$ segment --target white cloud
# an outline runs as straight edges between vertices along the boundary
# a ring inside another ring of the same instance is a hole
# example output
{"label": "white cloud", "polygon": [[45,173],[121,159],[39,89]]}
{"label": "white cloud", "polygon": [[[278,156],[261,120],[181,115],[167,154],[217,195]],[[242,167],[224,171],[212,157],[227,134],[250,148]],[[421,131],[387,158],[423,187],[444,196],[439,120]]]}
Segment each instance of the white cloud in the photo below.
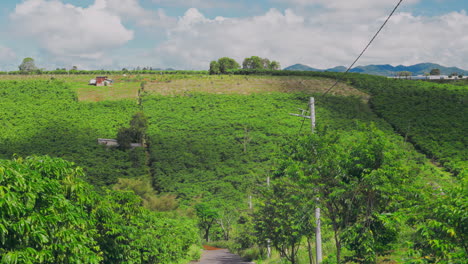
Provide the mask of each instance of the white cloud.
{"label": "white cloud", "polygon": [[123,45],[133,38],[133,31],[126,29],[122,24],[120,17],[106,8],[106,0],[96,0],[95,4],[87,8],[82,8],[69,4],[65,4],[57,0],[45,1],[47,0],[27,0],[22,3],[17,5],[15,11],[10,17],[13,23],[15,31],[22,36],[35,40],[42,49],[61,60],[67,60],[77,58],[81,59],[96,60],[104,59],[106,51]]}
{"label": "white cloud", "polygon": [[[377,8],[382,8],[394,6],[398,3],[398,0],[337,0],[270,0],[273,2],[277,2],[286,3],[292,5],[306,6],[317,5],[322,6],[326,8],[333,9],[349,9],[354,10],[358,9],[364,11],[361,13],[365,14],[367,10]],[[422,0],[407,0],[403,2],[405,5],[409,5],[417,3]]]}
{"label": "white cloud", "polygon": [[105,9],[110,12],[119,15],[122,19],[135,21],[138,25],[142,26],[153,27],[164,27],[169,26],[175,22],[175,19],[166,15],[162,9],[153,10],[149,10],[144,8],[140,5],[139,0],[96,0],[95,5],[98,5],[101,9]]}
{"label": "white cloud", "polygon": [[[154,55],[165,65],[178,68],[193,69],[207,69],[209,61],[225,56],[233,57],[241,63],[243,58],[255,55],[281,61],[282,66],[288,66],[295,63],[304,63],[314,67],[323,68],[350,64],[364,47],[385,19],[387,15],[376,17],[369,23],[370,18],[350,23],[345,20],[333,20],[332,24],[329,19],[337,14],[334,10],[319,16],[309,18],[289,9],[283,12],[273,9],[260,16],[245,18],[226,18],[208,19],[196,9],[190,9],[179,19],[178,26],[168,32],[168,40],[155,48]],[[424,62],[434,62],[452,66],[468,68],[468,25],[468,17],[465,12],[454,12],[443,16],[427,17],[418,17],[408,13],[397,13],[361,60],[360,64],[374,63],[409,64]]]}
{"label": "white cloud", "polygon": [[153,0],[152,2],[162,6],[177,7],[202,8],[200,9],[207,8],[229,8],[240,7],[242,3],[232,1],[220,0]]}
{"label": "white cloud", "polygon": [[16,58],[16,56],[15,52],[11,49],[7,47],[1,46],[0,47],[0,61],[6,61],[11,60],[15,58]]}

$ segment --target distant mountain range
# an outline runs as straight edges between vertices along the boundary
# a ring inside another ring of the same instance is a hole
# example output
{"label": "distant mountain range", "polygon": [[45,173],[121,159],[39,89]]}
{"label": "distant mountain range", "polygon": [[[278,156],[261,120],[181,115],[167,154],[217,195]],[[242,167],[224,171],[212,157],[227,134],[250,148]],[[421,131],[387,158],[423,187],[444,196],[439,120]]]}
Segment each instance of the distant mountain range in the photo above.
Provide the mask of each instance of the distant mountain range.
{"label": "distant mountain range", "polygon": [[[425,75],[423,74],[428,73],[433,69],[439,69],[442,75],[449,75],[453,73],[461,74],[465,76],[468,75],[468,71],[455,67],[447,67],[432,63],[421,63],[416,65],[406,66],[402,65],[394,66],[388,64],[382,65],[376,65],[358,66],[350,70],[350,72],[369,74],[373,75],[390,76],[395,76],[398,72],[407,71],[411,72],[414,75]],[[322,71],[337,72],[345,72],[347,68],[343,66],[338,66],[333,68],[327,69],[317,69],[301,64],[297,64],[284,68],[284,70],[307,71],[317,71],[324,72]]]}

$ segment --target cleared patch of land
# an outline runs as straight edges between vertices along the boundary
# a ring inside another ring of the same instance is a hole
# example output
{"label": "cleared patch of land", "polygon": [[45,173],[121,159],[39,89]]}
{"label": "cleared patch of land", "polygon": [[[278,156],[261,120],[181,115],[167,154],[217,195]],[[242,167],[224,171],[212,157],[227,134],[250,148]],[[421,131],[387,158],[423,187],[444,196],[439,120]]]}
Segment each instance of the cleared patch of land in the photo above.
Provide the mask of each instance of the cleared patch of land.
{"label": "cleared patch of land", "polygon": [[[183,79],[163,81],[156,81],[150,82],[145,85],[145,90],[151,93],[155,93],[165,95],[177,95],[195,92],[223,94],[247,94],[269,92],[293,92],[324,93],[334,82],[333,80],[322,78],[278,76],[222,76],[203,76],[197,79]],[[339,84],[337,88],[333,90],[332,94],[351,96],[352,95],[365,98],[367,95],[346,84]]]}

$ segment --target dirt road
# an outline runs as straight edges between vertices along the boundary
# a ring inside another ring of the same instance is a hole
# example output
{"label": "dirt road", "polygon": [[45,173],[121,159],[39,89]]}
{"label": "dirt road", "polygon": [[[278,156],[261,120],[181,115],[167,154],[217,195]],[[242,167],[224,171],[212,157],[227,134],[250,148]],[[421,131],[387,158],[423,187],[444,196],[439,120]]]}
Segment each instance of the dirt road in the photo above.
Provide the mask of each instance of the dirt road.
{"label": "dirt road", "polygon": [[251,264],[254,262],[246,262],[242,260],[240,256],[231,253],[226,249],[220,249],[218,250],[205,250],[203,251],[201,259],[197,262],[190,262],[193,264],[246,264]]}

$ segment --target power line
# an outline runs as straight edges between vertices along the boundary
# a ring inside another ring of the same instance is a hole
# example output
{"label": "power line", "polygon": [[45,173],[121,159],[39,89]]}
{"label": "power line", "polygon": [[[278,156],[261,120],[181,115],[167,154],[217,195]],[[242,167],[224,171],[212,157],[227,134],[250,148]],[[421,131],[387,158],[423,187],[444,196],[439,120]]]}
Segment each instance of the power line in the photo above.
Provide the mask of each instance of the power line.
{"label": "power line", "polygon": [[404,0],[400,0],[388,17],[376,33],[367,45],[355,60],[348,68],[343,75],[339,78],[337,80],[323,95],[325,95],[333,89],[346,75],[352,68],[355,64],[361,57],[366,51],[372,43],[376,38],[381,31],[385,26],[390,19],[401,4],[403,1]]}

